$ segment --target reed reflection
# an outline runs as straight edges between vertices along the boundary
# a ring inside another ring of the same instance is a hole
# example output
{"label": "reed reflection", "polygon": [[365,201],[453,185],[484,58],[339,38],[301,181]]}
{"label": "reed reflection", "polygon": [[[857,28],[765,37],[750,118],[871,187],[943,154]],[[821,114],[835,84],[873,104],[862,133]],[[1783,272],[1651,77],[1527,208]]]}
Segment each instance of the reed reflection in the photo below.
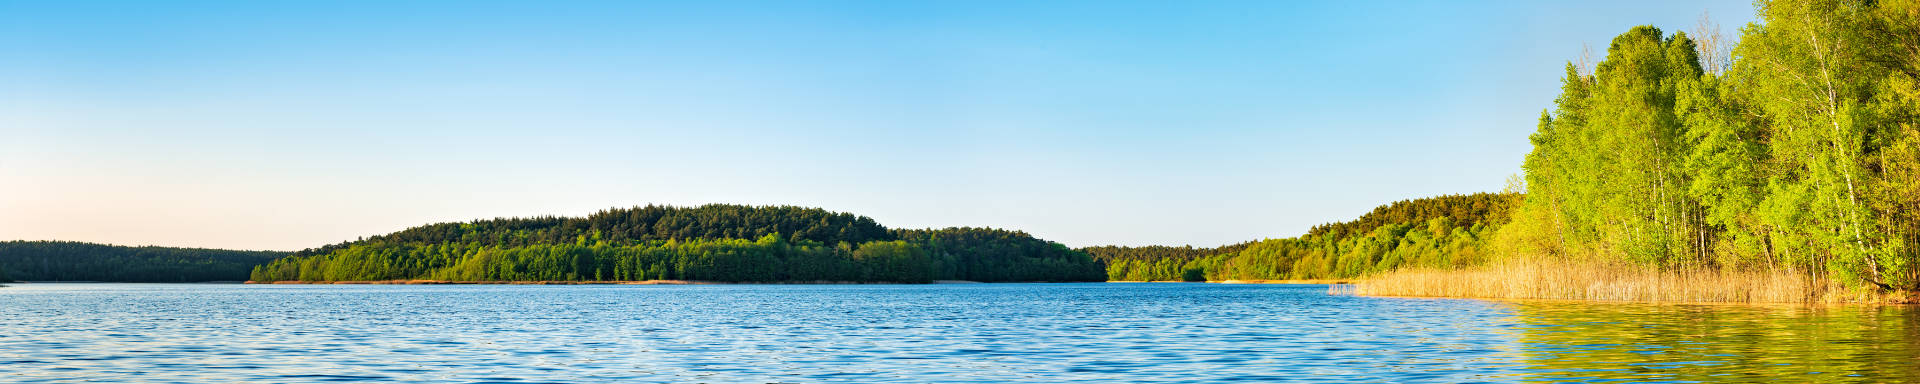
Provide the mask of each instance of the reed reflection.
{"label": "reed reflection", "polygon": [[1707,382],[1920,382],[1920,312],[1909,306],[1846,306],[1822,307],[1717,305],[1603,304],[1566,302],[1516,302],[1515,307],[1524,368],[1515,378],[1525,382],[1650,381]]}

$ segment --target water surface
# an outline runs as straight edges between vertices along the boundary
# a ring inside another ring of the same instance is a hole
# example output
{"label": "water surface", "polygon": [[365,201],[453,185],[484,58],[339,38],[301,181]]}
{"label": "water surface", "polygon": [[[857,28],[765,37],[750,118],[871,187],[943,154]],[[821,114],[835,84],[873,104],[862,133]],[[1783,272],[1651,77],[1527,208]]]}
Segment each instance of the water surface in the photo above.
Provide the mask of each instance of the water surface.
{"label": "water surface", "polygon": [[9,382],[649,382],[761,383],[766,382],[1505,382],[1732,381],[1920,382],[1920,318],[1908,307],[1763,307],[1509,302],[1328,296],[1326,285],[1092,284],[619,286],[291,286],[114,284],[22,284],[0,289],[0,379]]}

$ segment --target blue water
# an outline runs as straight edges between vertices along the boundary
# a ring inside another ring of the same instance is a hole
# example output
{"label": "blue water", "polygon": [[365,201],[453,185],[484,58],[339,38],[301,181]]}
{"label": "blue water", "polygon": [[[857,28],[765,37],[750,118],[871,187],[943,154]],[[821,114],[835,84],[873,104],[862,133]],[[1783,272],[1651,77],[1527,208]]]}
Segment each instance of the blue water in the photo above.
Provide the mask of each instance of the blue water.
{"label": "blue water", "polygon": [[1831,308],[1490,302],[1474,300],[1370,298],[1328,294],[1327,286],[1130,283],[1084,284],[590,286],[301,286],[104,284],[21,284],[0,289],[0,382],[617,382],[621,383],[920,382],[1291,382],[1806,381],[1909,382],[1920,380],[1920,319],[1907,307],[1849,307]]}

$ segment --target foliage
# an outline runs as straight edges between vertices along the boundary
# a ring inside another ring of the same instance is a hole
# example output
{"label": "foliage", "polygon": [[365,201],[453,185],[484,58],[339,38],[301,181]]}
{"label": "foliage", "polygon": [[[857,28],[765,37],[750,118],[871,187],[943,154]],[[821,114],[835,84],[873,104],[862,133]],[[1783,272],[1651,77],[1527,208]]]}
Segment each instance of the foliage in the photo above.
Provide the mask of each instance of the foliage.
{"label": "foliage", "polygon": [[830,247],[814,242],[790,243],[773,233],[756,240],[733,239],[649,241],[619,246],[605,242],[590,244],[543,244],[503,247],[469,243],[425,244],[381,242],[358,244],[323,255],[283,258],[253,270],[253,281],[368,281],[391,280],[511,281],[692,280],[730,282],[855,281],[924,283],[932,280],[929,259],[919,246],[899,241],[873,241],[858,247]]}
{"label": "foliage", "polygon": [[1395,224],[1423,223],[1429,220],[1445,217],[1457,225],[1470,226],[1482,223],[1495,224],[1505,222],[1509,214],[1511,196],[1503,193],[1476,193],[1463,195],[1445,195],[1419,199],[1398,201],[1377,208],[1352,221],[1323,224],[1313,227],[1306,235],[1324,237],[1328,236],[1341,237],[1368,233],[1381,226]]}
{"label": "foliage", "polygon": [[1104,281],[1101,266],[1085,254],[1020,232],[986,228],[953,228],[934,230],[889,230],[864,217],[812,208],[768,206],[709,205],[695,208],[657,206],[603,211],[585,218],[500,219],[430,225],[302,252],[254,270],[253,281],[357,281],[380,280],[530,281],[689,280],[740,282],[818,281],[927,282],[934,280],[1019,281]]}
{"label": "foliage", "polygon": [[932,257],[935,274],[942,280],[965,280],[987,282],[1026,281],[1105,281],[1106,277],[1101,265],[1086,253],[1068,248],[1058,243],[1037,239],[1023,232],[986,228],[948,228],[919,230],[893,230],[893,234],[903,241],[924,246]]}
{"label": "foliage", "polygon": [[867,217],[815,208],[788,206],[756,206],[711,204],[697,207],[648,206],[604,210],[582,218],[546,216],[529,218],[500,218],[459,223],[439,223],[410,228],[393,233],[297,252],[301,256],[318,255],[364,243],[471,243],[495,246],[517,246],[572,243],[580,239],[619,242],[682,239],[756,239],[771,234],[783,234],[789,242],[811,241],[826,244],[849,243],[858,244],[876,240],[892,240],[888,230]]}
{"label": "foliage", "polygon": [[1477,264],[1487,259],[1488,235],[1503,222],[1516,196],[1509,194],[1479,193],[1402,201],[1383,206],[1353,221],[1321,225],[1308,234],[1297,238],[1263,240],[1209,249],[1186,247],[1091,247],[1083,249],[1106,263],[1108,279],[1116,281],[1202,281],[1316,279],[1361,277],[1405,267],[1447,268]]}
{"label": "foliage", "polygon": [[1241,243],[1210,248],[1196,248],[1190,245],[1177,247],[1173,246],[1143,246],[1135,247],[1113,246],[1097,246],[1081,248],[1080,250],[1087,253],[1100,262],[1107,263],[1124,260],[1157,261],[1165,259],[1174,259],[1184,261],[1222,253],[1237,252],[1259,241],[1249,241]]}
{"label": "foliage", "polygon": [[278,257],[285,256],[286,252],[154,247],[134,247],[66,241],[0,241],[0,282],[15,279],[29,281],[183,282],[226,281],[246,280],[250,268]]}
{"label": "foliage", "polygon": [[1702,70],[1698,48],[1684,32],[1666,35],[1654,27],[1637,27],[1617,37],[1591,75],[1570,64],[1555,110],[1543,117],[1526,162],[1528,193],[1515,222],[1503,234],[1520,254],[1621,261],[1666,268],[1793,271],[1879,289],[1920,290],[1920,151],[1920,132],[1915,129],[1920,108],[1920,1],[1793,0],[1757,2],[1760,21],[1745,27],[1725,73]]}

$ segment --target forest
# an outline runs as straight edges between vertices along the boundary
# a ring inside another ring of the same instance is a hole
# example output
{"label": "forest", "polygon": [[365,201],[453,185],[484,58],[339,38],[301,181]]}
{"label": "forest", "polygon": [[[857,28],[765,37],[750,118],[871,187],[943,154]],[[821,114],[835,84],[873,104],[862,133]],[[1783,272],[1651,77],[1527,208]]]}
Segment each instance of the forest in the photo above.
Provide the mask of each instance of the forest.
{"label": "forest", "polygon": [[300,281],[446,280],[451,281],[588,281],[689,280],[729,282],[802,282],[825,281],[922,283],[936,280],[1005,281],[1105,281],[1101,265],[1086,254],[1021,232],[986,228],[956,228],[917,230],[890,230],[863,216],[790,206],[711,205],[694,207],[651,206],[605,210],[583,218],[546,217],[497,219],[426,225],[388,234],[302,251],[253,269],[250,281]]}
{"label": "forest", "polygon": [[1737,42],[1710,28],[1671,33],[1649,26],[1636,27],[1614,38],[1599,63],[1569,63],[1553,108],[1542,113],[1524,164],[1526,197],[1508,229],[1514,256],[1596,260],[1679,269],[1790,271],[1854,286],[1885,290],[1920,290],[1920,138],[1915,119],[1920,112],[1920,1],[1870,1],[1793,0],[1756,2],[1759,21],[1741,29]]}
{"label": "forest", "polygon": [[1198,281],[1331,279],[1363,277],[1407,267],[1453,268],[1483,263],[1490,255],[1488,236],[1508,220],[1509,211],[1521,197],[1511,193],[1477,193],[1401,201],[1382,206],[1354,220],[1316,226],[1306,234],[1297,238],[1269,239],[1213,248],[1174,247],[1162,246],[1134,247],[1105,246],[1081,248],[1106,265],[1109,281]]}
{"label": "forest", "polygon": [[1756,2],[1758,20],[1729,38],[1703,17],[1694,33],[1669,32],[1650,26],[1634,27],[1612,39],[1600,61],[1580,60],[1566,64],[1560,94],[1540,117],[1523,163],[1524,175],[1511,180],[1506,193],[1451,196],[1394,203],[1353,221],[1318,226],[1299,238],[1265,240],[1215,249],[1095,247],[1082,249],[1106,263],[1111,280],[1174,281],[1371,277],[1402,269],[1450,270],[1521,259],[1534,264],[1705,276],[1748,274],[1833,283],[1856,290],[1895,292],[1920,290],[1920,104],[1920,0],[1872,1],[1793,0]]}
{"label": "forest", "polygon": [[902,241],[874,241],[858,245],[826,246],[817,242],[790,243],[781,236],[770,234],[757,240],[731,239],[655,240],[619,245],[606,242],[491,246],[463,243],[394,243],[378,242],[353,245],[322,255],[281,259],[255,269],[251,277],[255,281],[370,281],[393,280],[497,281],[593,281],[686,280],[734,282],[846,281],[924,283],[934,280],[933,262],[922,248]]}
{"label": "forest", "polygon": [[285,252],[156,247],[151,246],[135,247],[65,241],[0,241],[0,281],[20,280],[25,281],[176,282],[245,281],[252,267],[289,254]]}
{"label": "forest", "polygon": [[893,230],[892,234],[900,240],[925,249],[934,263],[933,270],[939,280],[963,280],[989,282],[1018,281],[1106,281],[1106,276],[1100,263],[1084,252],[1071,249],[1061,244],[1037,239],[1024,232],[998,229],[960,227],[962,228]]}
{"label": "forest", "polygon": [[711,204],[697,207],[678,207],[657,205],[600,211],[583,218],[548,216],[525,218],[506,218],[430,224],[381,235],[296,252],[295,256],[308,256],[328,253],[362,243],[457,243],[496,246],[518,246],[571,243],[587,237],[612,242],[682,239],[757,239],[770,234],[781,234],[789,242],[811,241],[827,244],[849,243],[858,244],[876,240],[893,240],[888,229],[863,216],[795,206],[753,206],[722,204]]}

